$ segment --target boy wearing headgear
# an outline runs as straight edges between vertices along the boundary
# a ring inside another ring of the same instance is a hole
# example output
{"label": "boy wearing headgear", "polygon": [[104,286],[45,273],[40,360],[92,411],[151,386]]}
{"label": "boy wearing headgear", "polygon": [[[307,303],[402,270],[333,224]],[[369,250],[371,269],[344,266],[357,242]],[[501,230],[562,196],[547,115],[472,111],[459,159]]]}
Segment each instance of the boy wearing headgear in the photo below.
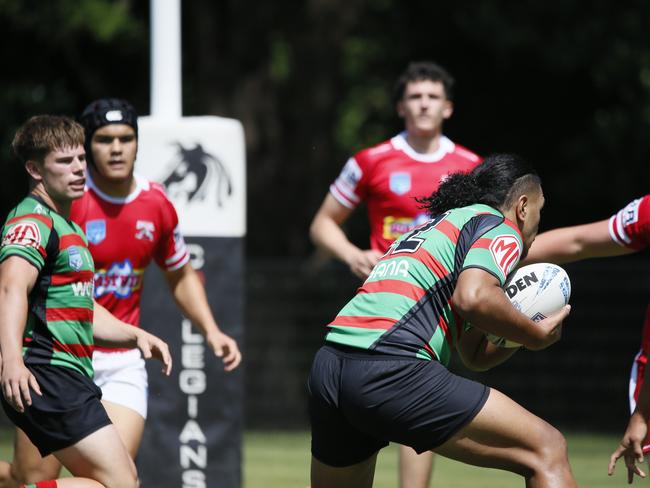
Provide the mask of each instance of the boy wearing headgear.
{"label": "boy wearing headgear", "polygon": [[[72,206],[71,217],[87,234],[90,251],[95,262],[94,299],[126,323],[140,327],[140,300],[145,269],[153,259],[162,270],[171,292],[183,313],[205,336],[208,345],[223,362],[226,372],[235,369],[242,359],[237,342],[220,330],[211,312],[203,285],[190,262],[188,251],[179,228],[176,210],[165,194],[163,187],[133,173],[138,144],[137,113],[128,101],[110,97],[90,102],[78,119],[85,130],[85,145],[89,168],[84,195]],[[147,374],[139,350],[98,348],[93,355],[96,383],[102,390],[102,400],[111,419],[117,428],[131,456],[135,457],[142,437],[147,411]],[[20,481],[53,478],[52,473],[60,467],[55,459],[39,460],[35,458],[20,457],[33,460],[13,467]]]}

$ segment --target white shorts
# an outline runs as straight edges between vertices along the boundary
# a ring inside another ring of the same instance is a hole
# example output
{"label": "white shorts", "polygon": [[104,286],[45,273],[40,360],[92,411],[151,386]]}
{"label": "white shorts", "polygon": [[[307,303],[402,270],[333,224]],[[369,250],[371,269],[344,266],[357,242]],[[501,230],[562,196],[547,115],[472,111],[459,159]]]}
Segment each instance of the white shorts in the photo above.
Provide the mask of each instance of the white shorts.
{"label": "white shorts", "polygon": [[133,410],[146,419],[147,413],[148,383],[147,374],[144,361],[138,348],[129,351],[109,352],[93,351],[94,383],[102,389],[102,400],[121,405]]}

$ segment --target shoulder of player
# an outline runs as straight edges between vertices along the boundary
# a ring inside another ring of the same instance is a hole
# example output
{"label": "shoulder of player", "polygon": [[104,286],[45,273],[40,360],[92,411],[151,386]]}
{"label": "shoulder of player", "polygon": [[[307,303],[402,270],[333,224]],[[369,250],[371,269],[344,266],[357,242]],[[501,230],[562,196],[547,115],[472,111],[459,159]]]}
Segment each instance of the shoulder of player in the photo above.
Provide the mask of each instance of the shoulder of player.
{"label": "shoulder of player", "polygon": [[449,154],[459,158],[468,162],[469,163],[477,164],[481,162],[482,158],[475,153],[463,146],[454,142],[453,147]]}
{"label": "shoulder of player", "polygon": [[367,166],[372,166],[384,158],[392,152],[397,151],[389,139],[378,144],[361,150],[354,154],[353,158],[355,159],[358,165],[362,167]]}
{"label": "shoulder of player", "polygon": [[53,213],[47,206],[43,205],[38,201],[28,196],[13,209],[9,213],[5,222],[5,228],[19,222],[32,222],[40,224],[50,230],[54,225],[54,220]]}

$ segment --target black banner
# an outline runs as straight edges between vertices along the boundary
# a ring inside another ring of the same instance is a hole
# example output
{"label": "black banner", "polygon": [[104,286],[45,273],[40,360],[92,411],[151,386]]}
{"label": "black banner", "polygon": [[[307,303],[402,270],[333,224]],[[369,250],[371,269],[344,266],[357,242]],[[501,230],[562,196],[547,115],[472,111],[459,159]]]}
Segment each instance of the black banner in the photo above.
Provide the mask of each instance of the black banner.
{"label": "black banner", "polygon": [[[144,437],[136,460],[142,488],[204,488],[209,487],[238,488],[242,485],[241,466],[241,454],[243,411],[243,365],[229,373],[225,373],[221,362],[206,345],[202,335],[181,314],[160,271],[152,265],[147,272],[143,297],[142,323],[145,328],[167,341],[171,348],[174,363],[172,375],[167,379],[160,371],[160,362],[148,361],[147,368],[149,376],[149,408]],[[221,329],[236,340],[243,350],[243,252],[244,242],[242,238],[193,238],[186,238],[195,269],[205,278],[206,292],[215,317]]]}

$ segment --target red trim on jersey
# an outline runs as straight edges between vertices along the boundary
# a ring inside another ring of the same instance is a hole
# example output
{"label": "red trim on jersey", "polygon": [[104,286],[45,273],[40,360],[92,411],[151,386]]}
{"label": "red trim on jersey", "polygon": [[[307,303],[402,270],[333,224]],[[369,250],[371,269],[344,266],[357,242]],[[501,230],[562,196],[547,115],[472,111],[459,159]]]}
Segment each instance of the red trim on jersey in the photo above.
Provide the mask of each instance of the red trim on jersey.
{"label": "red trim on jersey", "polygon": [[424,347],[423,348],[430,354],[433,359],[438,360],[438,357],[434,350],[432,349],[428,343],[425,343]]}
{"label": "red trim on jersey", "polygon": [[411,257],[420,261],[424,264],[440,279],[445,278],[449,273],[445,266],[439,261],[430,253],[421,246],[415,253],[407,254],[405,252],[405,256]]}
{"label": "red trim on jersey", "polygon": [[93,271],[87,270],[77,272],[73,271],[71,272],[54,275],[52,277],[51,285],[56,286],[69,284],[80,281],[88,281],[93,280],[94,276]]}
{"label": "red trim on jersey", "polygon": [[492,239],[486,238],[478,238],[472,246],[472,248],[478,248],[489,249],[489,247],[492,241]]}
{"label": "red trim on jersey", "polygon": [[9,220],[6,224],[7,227],[12,224],[23,220],[24,219],[32,219],[37,220],[44,224],[51,229],[52,225],[52,220],[47,217],[40,214],[33,213],[29,214],[24,214],[20,216],[15,217]]}
{"label": "red trim on jersey", "polygon": [[446,236],[455,244],[457,243],[460,231],[455,225],[447,220],[443,220],[433,227],[439,231]]}
{"label": "red trim on jersey", "polygon": [[351,327],[373,329],[380,329],[387,330],[391,328],[397,321],[391,318],[383,317],[353,316],[337,316],[333,322],[327,325],[330,326],[334,326]]}
{"label": "red trim on jersey", "polygon": [[507,225],[516,231],[517,235],[523,240],[523,237],[520,230],[519,229],[513,222],[508,219],[504,217],[504,219],[503,223]]}
{"label": "red trim on jersey", "polygon": [[357,293],[368,293],[385,292],[398,294],[412,299],[416,301],[420,300],[425,294],[425,290],[419,286],[400,280],[387,279],[368,283],[365,283],[362,287],[358,288]]}
{"label": "red trim on jersey", "polygon": [[[449,344],[452,349],[453,349],[454,341],[450,328],[446,322],[444,316],[441,316],[438,323],[439,328],[443,330],[445,337],[446,342]],[[451,298],[447,303],[451,304]]]}
{"label": "red trim on jersey", "polygon": [[53,321],[80,321],[93,322],[93,309],[80,307],[56,308],[51,307],[46,309],[46,319],[48,322]]}
{"label": "red trim on jersey", "polygon": [[83,239],[80,235],[76,234],[69,234],[67,235],[60,236],[59,250],[64,250],[72,246],[76,246],[87,247]]}
{"label": "red trim on jersey", "polygon": [[54,339],[53,344],[53,350],[56,352],[65,352],[72,355],[76,357],[92,357],[94,348],[93,345],[75,344],[64,344]]}

